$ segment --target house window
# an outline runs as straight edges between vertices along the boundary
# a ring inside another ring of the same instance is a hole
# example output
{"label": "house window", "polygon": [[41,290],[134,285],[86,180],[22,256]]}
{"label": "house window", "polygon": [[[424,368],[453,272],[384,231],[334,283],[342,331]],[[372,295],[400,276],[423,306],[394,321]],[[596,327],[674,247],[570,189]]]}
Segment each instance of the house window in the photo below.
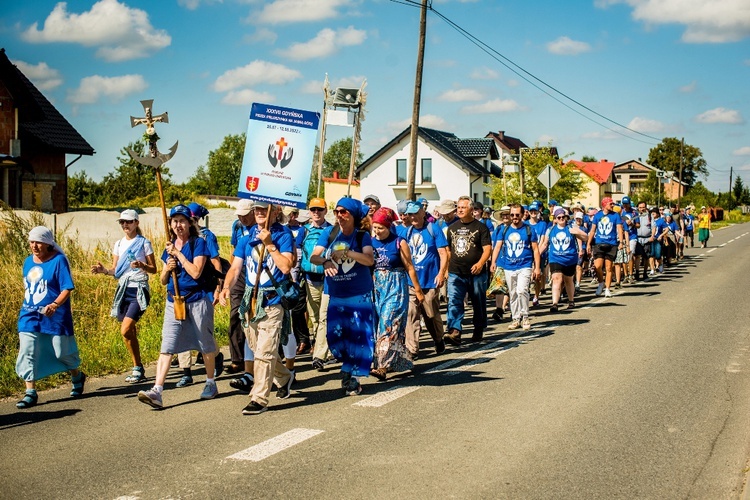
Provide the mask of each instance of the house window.
{"label": "house window", "polygon": [[432,161],[429,157],[421,160],[421,175],[422,183],[432,183]]}
{"label": "house window", "polygon": [[397,177],[396,184],[406,184],[407,180],[407,164],[406,159],[397,159]]}

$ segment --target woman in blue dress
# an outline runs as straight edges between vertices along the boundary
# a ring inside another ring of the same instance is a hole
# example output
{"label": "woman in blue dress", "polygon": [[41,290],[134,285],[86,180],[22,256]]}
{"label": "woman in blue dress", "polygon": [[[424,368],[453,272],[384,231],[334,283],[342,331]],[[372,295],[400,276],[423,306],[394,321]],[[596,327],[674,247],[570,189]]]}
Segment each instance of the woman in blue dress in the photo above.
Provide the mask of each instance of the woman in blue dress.
{"label": "woman in blue dress", "polygon": [[372,243],[375,254],[374,289],[374,300],[377,319],[375,351],[373,367],[370,373],[381,381],[385,380],[388,372],[406,371],[411,369],[413,364],[411,355],[405,346],[405,332],[409,300],[407,272],[413,283],[417,300],[421,303],[424,298],[412,261],[410,250],[406,241],[389,230],[397,217],[394,211],[388,208],[380,208],[372,215],[372,230],[375,237]]}
{"label": "woman in blue dress", "polygon": [[369,207],[358,200],[345,197],[339,200],[334,211],[338,224],[322,231],[310,259],[311,264],[324,266],[324,291],[330,298],[327,313],[327,339],[330,351],[341,363],[342,387],[346,395],[359,395],[362,390],[357,377],[368,377],[372,363],[374,344],[373,282],[370,267],[374,262],[371,237],[368,231],[362,229],[363,219],[367,217]]}
{"label": "woman in blue dress", "polygon": [[17,374],[25,381],[26,389],[24,396],[16,405],[20,410],[36,406],[38,399],[34,383],[40,379],[66,370],[72,375],[73,387],[70,396],[79,398],[83,393],[86,376],[79,370],[80,360],[77,344],[74,335],[72,313],[69,298],[74,286],[68,259],[56,243],[50,229],[39,225],[30,231],[28,238],[32,255],[26,258],[23,265],[24,287],[24,298],[18,320],[18,328],[20,343],[16,367]]}

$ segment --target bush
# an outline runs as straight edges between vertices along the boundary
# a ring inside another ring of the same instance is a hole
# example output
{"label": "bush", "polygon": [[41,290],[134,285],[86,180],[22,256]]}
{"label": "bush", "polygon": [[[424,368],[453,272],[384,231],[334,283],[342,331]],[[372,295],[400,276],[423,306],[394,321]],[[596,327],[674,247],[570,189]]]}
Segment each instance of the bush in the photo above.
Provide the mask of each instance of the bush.
{"label": "bush", "polygon": [[[71,299],[75,333],[82,361],[81,369],[91,377],[123,372],[133,365],[121,336],[119,322],[109,314],[117,281],[109,277],[91,274],[90,268],[96,261],[111,264],[111,249],[99,247],[92,252],[84,251],[73,237],[56,240],[70,260],[75,287]],[[23,297],[22,263],[29,254],[27,235],[32,227],[43,224],[42,214],[34,213],[28,223],[6,207],[0,214],[0,246],[8,251],[0,252],[0,287],[5,299],[4,307],[0,308],[0,397],[12,395],[24,390],[24,382],[15,374],[15,363],[18,352],[17,320]],[[150,278],[151,304],[138,324],[138,335],[143,363],[155,361],[159,355],[166,288],[159,282],[158,273]],[[226,345],[228,341],[229,307],[217,307],[215,311],[215,329],[218,345]],[[69,381],[68,375],[60,374],[37,382],[37,387],[43,390]],[[153,244],[158,262],[165,242],[164,237],[146,234]],[[230,254],[228,238],[222,237],[219,241],[222,255]]]}

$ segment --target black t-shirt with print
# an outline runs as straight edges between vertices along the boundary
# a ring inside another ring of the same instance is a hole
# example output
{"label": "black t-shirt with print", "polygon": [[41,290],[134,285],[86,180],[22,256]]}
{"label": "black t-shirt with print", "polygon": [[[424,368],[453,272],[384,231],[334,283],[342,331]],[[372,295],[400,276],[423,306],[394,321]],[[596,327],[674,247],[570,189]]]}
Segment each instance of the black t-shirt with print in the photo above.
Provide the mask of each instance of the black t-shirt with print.
{"label": "black t-shirt with print", "polygon": [[468,223],[465,223],[458,219],[447,228],[447,239],[449,244],[451,255],[449,266],[449,273],[461,275],[467,275],[471,274],[471,267],[480,260],[483,252],[483,246],[491,246],[491,236],[488,227],[482,222],[475,219]]}

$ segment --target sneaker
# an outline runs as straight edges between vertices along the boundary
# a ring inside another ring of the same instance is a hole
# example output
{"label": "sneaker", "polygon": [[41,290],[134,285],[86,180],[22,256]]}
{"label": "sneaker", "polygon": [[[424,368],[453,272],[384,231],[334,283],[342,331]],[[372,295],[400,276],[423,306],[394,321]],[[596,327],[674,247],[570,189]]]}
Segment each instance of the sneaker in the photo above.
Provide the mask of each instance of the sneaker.
{"label": "sneaker", "polygon": [[620,282],[616,282],[614,286],[615,289],[621,289],[622,287],[622,286]]}
{"label": "sneaker", "polygon": [[576,282],[578,283],[575,283],[575,287],[574,287],[576,292],[579,292],[580,290],[580,282]]}
{"label": "sneaker", "polygon": [[648,276],[654,276],[655,272],[652,268],[648,273]]}
{"label": "sneaker", "polygon": [[162,396],[162,392],[154,390],[153,388],[146,391],[139,391],[138,396],[139,401],[140,401],[153,407],[153,408],[160,409],[163,407]]}
{"label": "sneaker", "polygon": [[532,307],[538,307],[539,305],[539,301],[537,296],[534,296],[532,300]]}
{"label": "sneaker", "polygon": [[125,381],[132,384],[140,383],[147,380],[144,372],[144,368],[140,366],[135,366],[137,367],[133,367],[131,375],[126,376]]}
{"label": "sneaker", "polygon": [[315,357],[312,361],[312,368],[316,369],[317,371],[321,372],[325,371],[325,363],[322,359],[316,358]]}
{"label": "sneaker", "polygon": [[444,341],[440,341],[435,343],[435,351],[436,355],[439,355],[445,352],[446,348]]}
{"label": "sneaker", "polygon": [[279,388],[275,396],[280,399],[286,399],[290,397],[291,391],[291,386],[295,379],[295,371],[291,371],[291,375],[289,381],[283,386]]}
{"label": "sneaker", "polygon": [[530,321],[528,317],[524,317],[523,320],[522,324],[523,330],[530,330],[531,326],[531,325]]}
{"label": "sneaker", "polygon": [[608,288],[604,290],[604,297],[606,298],[610,298],[612,297],[612,293],[611,292]]}
{"label": "sneaker", "polygon": [[242,415],[256,415],[265,412],[267,409],[267,407],[261,405],[255,401],[251,401],[242,411]]}
{"label": "sneaker", "polygon": [[224,357],[223,353],[219,352],[215,357],[215,361],[214,378],[217,378],[223,373],[224,369]]}
{"label": "sneaker", "polygon": [[254,380],[252,375],[248,373],[245,373],[241,376],[230,380],[230,387],[247,392],[251,392],[250,391],[254,383]]}
{"label": "sneaker", "polygon": [[515,330],[520,328],[521,326],[521,321],[519,320],[514,320],[509,324],[508,329],[509,330]]}
{"label": "sneaker", "polygon": [[601,295],[605,285],[604,286],[604,282],[602,282],[598,284],[595,294],[597,297]]}
{"label": "sneaker", "polygon": [[214,399],[218,394],[218,389],[216,383],[206,382],[203,390],[199,398],[205,400],[210,399]]}
{"label": "sneaker", "polygon": [[191,375],[183,375],[176,385],[177,388],[182,388],[193,384],[193,379]]}

